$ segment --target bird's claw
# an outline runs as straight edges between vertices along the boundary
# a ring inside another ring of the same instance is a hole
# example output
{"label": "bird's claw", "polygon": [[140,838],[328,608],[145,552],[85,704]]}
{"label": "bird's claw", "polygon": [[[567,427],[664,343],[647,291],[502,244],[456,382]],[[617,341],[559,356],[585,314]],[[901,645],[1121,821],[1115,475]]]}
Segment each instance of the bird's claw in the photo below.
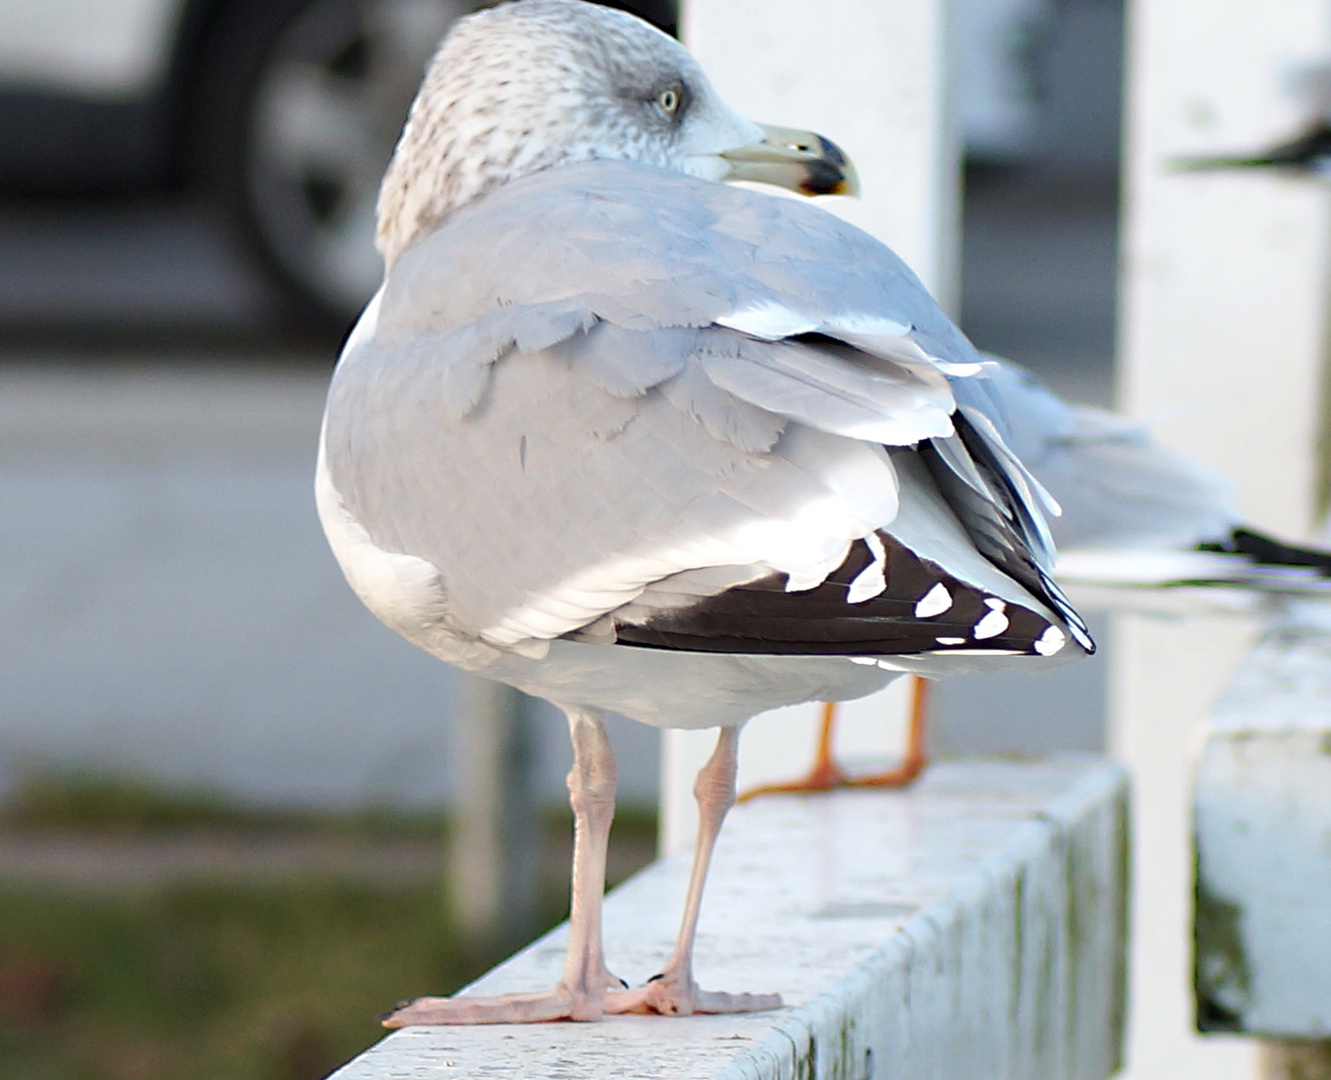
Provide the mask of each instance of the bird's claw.
{"label": "bird's claw", "polygon": [[781,1007],[783,1003],[780,994],[735,994],[702,990],[691,979],[685,980],[663,973],[651,977],[645,985],[635,990],[613,992],[606,995],[605,1010],[607,1014],[654,1013],[664,1016],[686,1016],[698,1014],[722,1014],[763,1011]]}

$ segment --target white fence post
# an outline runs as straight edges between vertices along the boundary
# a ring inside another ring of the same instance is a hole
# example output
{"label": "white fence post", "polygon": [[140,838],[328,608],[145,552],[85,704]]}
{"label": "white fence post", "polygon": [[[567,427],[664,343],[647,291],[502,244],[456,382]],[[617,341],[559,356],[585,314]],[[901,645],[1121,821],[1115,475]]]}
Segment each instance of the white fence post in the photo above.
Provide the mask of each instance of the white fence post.
{"label": "white fence post", "polygon": [[[729,105],[762,122],[814,130],[837,142],[858,166],[862,198],[825,200],[822,205],[888,243],[915,271],[946,310],[954,314],[959,293],[960,143],[950,98],[948,52],[951,0],[828,0],[815,4],[793,0],[681,0],[681,35]],[[793,778],[812,763],[819,706],[810,703],[756,719],[740,749],[741,787]],[[668,852],[692,843],[696,820],[691,789],[694,776],[713,748],[715,732],[666,731],[662,748],[662,850]],[[848,714],[838,743],[845,757],[883,759],[899,752],[905,696],[903,684],[856,704]]]}
{"label": "white fence post", "polygon": [[911,266],[947,310],[954,310],[958,287],[960,194],[958,130],[949,101],[948,39],[951,4],[948,0],[824,0],[816,5],[793,0],[681,0],[681,33],[684,43],[699,60],[723,98],[738,111],[760,121],[817,131],[839,144],[857,166],[862,189],[861,198],[829,200],[823,205],[889,244]]}
{"label": "white fence post", "polygon": [[456,776],[448,880],[452,915],[461,940],[478,952],[517,946],[535,927],[538,879],[537,868],[541,829],[533,781],[532,700],[511,687],[467,674],[459,674],[458,708],[452,733]]}
{"label": "white fence post", "polygon": [[[1160,438],[1219,468],[1239,482],[1243,513],[1256,525],[1298,537],[1311,533],[1316,506],[1317,462],[1331,243],[1331,201],[1324,187],[1265,173],[1187,173],[1170,168],[1178,157],[1250,152],[1294,135],[1308,118],[1287,87],[1301,65],[1324,62],[1331,51],[1331,8],[1325,0],[1289,0],[1275,5],[1226,0],[1200,5],[1188,0],[1134,0],[1129,4],[1123,251],[1119,362],[1120,406],[1149,422]],[[1126,616],[1113,630],[1110,745],[1132,771],[1134,783],[1133,1017],[1128,1047],[1129,1077],[1212,1080],[1253,1076],[1257,1063],[1250,1043],[1193,1035],[1190,940],[1189,750],[1201,723],[1256,630],[1249,622],[1196,619],[1171,625]]]}
{"label": "white fence post", "polygon": [[1271,1080],[1324,1080],[1331,1075],[1331,631],[1291,620],[1273,626],[1244,662],[1207,726],[1197,771],[1195,806],[1197,856],[1196,973],[1199,1019],[1208,1029],[1251,1033],[1272,1043],[1264,1075]]}

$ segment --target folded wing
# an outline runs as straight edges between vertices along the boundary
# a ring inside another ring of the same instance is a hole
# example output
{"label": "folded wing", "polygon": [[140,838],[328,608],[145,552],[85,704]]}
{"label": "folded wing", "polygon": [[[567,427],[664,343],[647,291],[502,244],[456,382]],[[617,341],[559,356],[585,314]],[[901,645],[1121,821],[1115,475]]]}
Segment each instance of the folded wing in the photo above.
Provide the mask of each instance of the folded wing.
{"label": "folded wing", "polygon": [[880,654],[978,648],[1039,653],[1062,625],[1086,648],[1084,629],[1046,576],[1051,553],[1036,487],[982,407],[957,408],[954,388],[980,369],[977,357],[895,255],[835,218],[800,204],[631,165],[600,163],[537,175],[474,203],[397,262],[372,317],[354,335],[334,379],[325,426],[327,472],[347,510],[380,549],[414,556],[438,567],[451,631],[498,646],[522,648],[563,636],[624,645],[709,651]]}

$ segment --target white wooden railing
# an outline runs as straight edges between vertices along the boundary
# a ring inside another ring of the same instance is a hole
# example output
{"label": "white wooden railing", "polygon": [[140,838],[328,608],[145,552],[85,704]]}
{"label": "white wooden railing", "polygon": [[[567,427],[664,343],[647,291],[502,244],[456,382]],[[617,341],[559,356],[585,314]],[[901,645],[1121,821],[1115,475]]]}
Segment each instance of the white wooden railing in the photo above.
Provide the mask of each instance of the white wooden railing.
{"label": "white wooden railing", "polygon": [[1242,666],[1208,723],[1198,758],[1195,807],[1197,847],[1196,970],[1199,1025],[1208,1030],[1256,1035],[1265,1042],[1261,1073],[1269,1080],[1328,1080],[1331,1076],[1331,612],[1310,607],[1269,628]]}
{"label": "white wooden railing", "polygon": [[[1127,814],[1125,775],[1119,767],[1084,758],[1035,764],[957,763],[938,765],[912,790],[765,799],[737,808],[724,830],[704,908],[697,956],[699,981],[719,989],[782,992],[788,1005],[774,1012],[722,1017],[616,1017],[597,1022],[462,1028],[409,1028],[392,1034],[334,1074],[333,1080],[613,1077],[748,1080],[1105,1080],[1119,1064],[1123,1016]],[[615,972],[637,984],[657,970],[670,949],[688,872],[688,851],[656,863],[610,895],[605,912],[607,955]],[[558,979],[566,931],[562,926],[496,968],[468,990],[489,993],[538,989]]]}

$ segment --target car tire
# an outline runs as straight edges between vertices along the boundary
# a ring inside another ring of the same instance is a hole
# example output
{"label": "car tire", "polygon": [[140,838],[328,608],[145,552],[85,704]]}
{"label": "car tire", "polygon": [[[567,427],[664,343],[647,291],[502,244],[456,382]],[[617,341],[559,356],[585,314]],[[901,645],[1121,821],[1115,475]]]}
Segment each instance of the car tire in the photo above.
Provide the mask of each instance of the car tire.
{"label": "car tire", "polygon": [[274,284],[289,320],[321,333],[344,333],[379,284],[383,266],[373,245],[374,207],[380,178],[424,69],[451,20],[475,6],[474,0],[241,0],[228,4],[210,29],[200,63],[190,137],[205,186],[217,200],[242,245]]}

